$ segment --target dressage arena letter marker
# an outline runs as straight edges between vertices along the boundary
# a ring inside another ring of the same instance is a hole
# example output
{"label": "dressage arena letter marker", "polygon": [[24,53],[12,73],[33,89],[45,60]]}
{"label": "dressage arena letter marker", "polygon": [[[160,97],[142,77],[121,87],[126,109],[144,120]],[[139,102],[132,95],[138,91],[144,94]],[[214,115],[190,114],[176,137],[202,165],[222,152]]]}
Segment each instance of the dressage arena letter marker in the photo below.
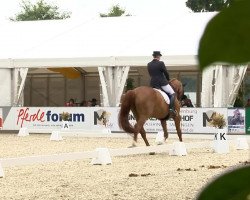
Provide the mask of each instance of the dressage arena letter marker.
{"label": "dressage arena letter marker", "polygon": [[215,133],[214,141],[215,140],[217,140],[217,137],[218,133]]}
{"label": "dressage arena letter marker", "polygon": [[62,130],[68,130],[69,128],[69,122],[67,121],[62,121]]}
{"label": "dressage arena letter marker", "polygon": [[228,141],[226,135],[227,137],[227,130],[225,129],[218,129],[217,131],[219,132],[215,133],[214,137],[213,146],[214,152],[219,153],[229,153],[229,146]]}
{"label": "dressage arena letter marker", "polygon": [[225,135],[225,133],[220,133],[220,140],[226,140]]}
{"label": "dressage arena letter marker", "polygon": [[[221,140],[226,140],[225,135],[227,133],[219,133],[220,139]],[[218,133],[215,133],[215,135],[214,140],[218,140],[217,135],[218,137]]]}

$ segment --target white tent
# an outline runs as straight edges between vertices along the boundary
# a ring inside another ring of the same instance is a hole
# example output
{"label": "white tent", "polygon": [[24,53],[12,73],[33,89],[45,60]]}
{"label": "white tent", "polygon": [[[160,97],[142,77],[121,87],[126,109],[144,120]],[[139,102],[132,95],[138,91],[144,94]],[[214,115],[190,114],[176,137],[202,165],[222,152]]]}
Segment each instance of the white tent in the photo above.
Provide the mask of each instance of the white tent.
{"label": "white tent", "polygon": [[[188,13],[190,14],[177,15],[170,17],[155,18],[153,17],[127,17],[97,18],[83,21],[61,20],[44,21],[12,22],[0,24],[1,28],[0,37],[0,74],[6,79],[6,83],[1,92],[6,100],[1,100],[0,105],[16,105],[20,104],[20,100],[28,68],[71,67],[98,67],[102,89],[104,106],[117,106],[122,93],[130,66],[144,67],[151,58],[152,50],[160,50],[163,54],[163,60],[167,65],[169,70],[181,67],[186,70],[196,69],[197,63],[196,57],[200,38],[207,23],[216,13]],[[8,80],[12,77],[13,82],[10,86]]]}
{"label": "white tent", "polygon": [[196,59],[198,43],[201,35],[207,22],[216,14],[214,13],[192,13],[183,15],[158,19],[150,17],[128,17],[98,18],[82,22],[82,21],[63,20],[19,22],[14,22],[1,24],[2,30],[0,34],[0,67],[45,67],[50,66],[54,67],[73,66],[93,66],[97,67],[102,66],[144,66],[151,58],[152,50],[161,50],[164,56],[165,62],[170,66],[181,65],[185,66],[190,65],[196,65]]}
{"label": "white tent", "polygon": [[241,84],[242,82],[247,69],[247,66],[231,66],[231,67],[220,65],[216,65],[218,66],[213,66],[209,68],[203,72],[202,98],[202,106],[205,107],[233,107],[235,101]]}
{"label": "white tent", "polygon": [[196,58],[199,39],[207,22],[216,14],[214,13],[190,13],[190,14],[170,16],[165,18],[143,17],[130,17],[98,18],[82,21],[62,20],[45,21],[13,22],[1,24],[0,41],[0,73],[6,73],[6,68],[10,68],[9,75],[2,75],[9,80],[11,71],[15,70],[12,74],[12,85],[7,85],[2,92],[6,98],[0,101],[1,105],[15,105],[20,104],[20,100],[26,76],[27,68],[69,67],[98,67],[102,89],[104,105],[109,106],[117,106],[121,95],[130,66],[145,66],[151,58],[152,50],[161,50],[164,56],[163,59],[169,67],[169,70],[182,66],[186,69],[196,69],[197,62]]}

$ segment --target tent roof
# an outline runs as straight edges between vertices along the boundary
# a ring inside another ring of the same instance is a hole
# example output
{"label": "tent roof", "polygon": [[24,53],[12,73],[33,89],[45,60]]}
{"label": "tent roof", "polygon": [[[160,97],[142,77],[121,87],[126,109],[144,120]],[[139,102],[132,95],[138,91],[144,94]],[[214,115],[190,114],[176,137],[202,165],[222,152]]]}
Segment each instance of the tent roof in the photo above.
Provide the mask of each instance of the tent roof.
{"label": "tent roof", "polygon": [[0,33],[0,67],[67,67],[116,66],[144,66],[151,58],[152,50],[160,50],[164,55],[163,59],[168,66],[178,66],[197,65],[196,57],[198,49],[198,44],[201,36],[207,23],[216,13],[191,13],[183,15],[165,18],[143,17],[125,17],[97,18],[83,21],[65,20],[34,21],[22,22],[11,22],[0,24],[2,29]]}

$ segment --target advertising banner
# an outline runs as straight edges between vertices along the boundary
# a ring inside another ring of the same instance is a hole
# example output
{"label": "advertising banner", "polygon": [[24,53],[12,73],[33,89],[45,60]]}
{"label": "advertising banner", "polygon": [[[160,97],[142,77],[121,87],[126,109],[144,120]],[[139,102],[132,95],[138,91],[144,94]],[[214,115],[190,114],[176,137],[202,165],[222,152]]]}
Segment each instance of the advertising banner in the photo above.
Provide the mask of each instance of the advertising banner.
{"label": "advertising banner", "polygon": [[[216,131],[209,123],[211,120],[212,114],[216,112],[224,115],[226,121],[227,123],[227,108],[181,108],[181,112],[180,113],[182,118],[181,127],[183,133],[215,133]],[[144,126],[144,129],[148,132],[155,132],[162,131],[161,121],[156,119],[152,118],[148,120],[147,120]],[[173,120],[168,120],[167,125],[168,132],[176,132],[175,124]],[[118,116],[118,110],[117,112],[117,116],[115,120],[114,118],[112,131],[121,131],[118,126],[118,121],[116,121]],[[129,118],[130,123],[135,126],[136,121],[132,113],[130,113]]]}
{"label": "advertising banner", "polygon": [[[213,113],[218,113],[224,115],[224,116],[227,123],[227,109],[225,108],[181,108],[181,114],[182,118],[181,127],[183,133],[210,133],[212,134],[216,132],[215,128],[209,123],[212,119],[211,118]],[[173,121],[168,121],[168,126],[169,132],[176,132],[175,125]]]}
{"label": "advertising banner", "polygon": [[[106,127],[110,129],[114,132],[124,131],[119,128],[118,119],[120,107],[12,107],[4,110],[4,119],[3,130],[19,130],[22,126],[32,130],[51,130],[60,129],[62,126],[62,113],[69,113],[69,128],[72,130],[81,130],[92,131],[101,130]],[[182,118],[181,127],[183,133],[214,133],[217,131],[210,124],[211,118],[213,113],[219,113],[225,116],[226,122],[231,119],[229,129],[230,133],[244,133],[244,124],[234,126],[232,121],[234,110],[230,111],[226,108],[182,108],[180,113]],[[160,120],[154,119],[148,119],[145,124],[144,127],[147,132],[155,132],[162,131],[162,129]],[[167,128],[169,133],[176,132],[175,124],[173,120],[169,120],[167,123]],[[130,112],[129,121],[133,126],[136,122],[134,116]],[[250,118],[250,114],[248,110],[248,115],[244,113],[244,110],[239,110],[241,118],[245,116]],[[248,124],[250,133],[250,125],[248,122]],[[0,119],[2,116],[0,111]]]}
{"label": "advertising banner", "polygon": [[88,109],[80,109],[76,107],[12,107],[7,114],[4,125],[4,130],[17,130],[22,127],[26,127],[30,129],[57,129],[61,128],[62,124],[62,113],[69,113],[69,125],[71,129],[85,129],[90,128],[92,120],[91,115],[91,111]]}
{"label": "advertising banner", "polygon": [[250,134],[250,108],[246,108],[246,119],[245,117],[246,121],[246,134]]}
{"label": "advertising banner", "polygon": [[[197,109],[193,108],[182,108],[180,114],[181,112],[182,119],[181,126],[183,133],[194,133],[195,131],[195,123],[197,122],[198,118],[198,114]],[[155,132],[162,131],[161,121],[156,119],[152,118],[148,120],[147,120],[144,126],[144,127],[147,132]],[[167,126],[168,132],[176,132],[175,124],[173,120],[171,118],[168,122],[167,120]],[[136,122],[136,121],[132,114],[130,114],[129,118],[130,120],[130,122],[133,126]]]}
{"label": "advertising banner", "polygon": [[237,133],[244,134],[245,132],[245,109],[234,108],[230,108],[229,110],[228,108],[228,133]]}

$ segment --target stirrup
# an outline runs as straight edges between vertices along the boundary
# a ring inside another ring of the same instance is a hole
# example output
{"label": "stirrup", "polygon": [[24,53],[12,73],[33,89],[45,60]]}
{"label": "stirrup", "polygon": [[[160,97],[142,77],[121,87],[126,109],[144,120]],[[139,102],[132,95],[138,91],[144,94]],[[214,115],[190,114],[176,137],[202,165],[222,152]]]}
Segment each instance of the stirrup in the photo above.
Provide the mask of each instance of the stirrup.
{"label": "stirrup", "polygon": [[177,114],[177,112],[173,109],[169,109],[170,113],[172,113],[175,117]]}

